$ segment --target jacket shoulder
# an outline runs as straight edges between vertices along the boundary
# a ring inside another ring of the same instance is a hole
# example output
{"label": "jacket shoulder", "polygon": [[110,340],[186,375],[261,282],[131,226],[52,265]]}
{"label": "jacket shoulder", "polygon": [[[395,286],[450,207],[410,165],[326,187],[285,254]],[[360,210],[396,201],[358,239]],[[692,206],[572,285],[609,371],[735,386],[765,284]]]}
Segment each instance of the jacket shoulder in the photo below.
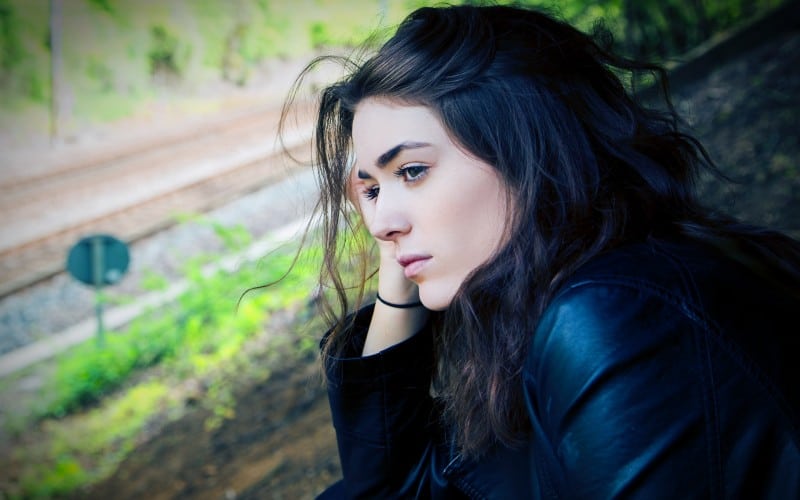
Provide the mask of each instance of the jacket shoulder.
{"label": "jacket shoulder", "polygon": [[626,345],[637,345],[638,341],[652,340],[654,332],[668,332],[673,341],[688,341],[694,335],[695,349],[711,350],[717,357],[718,362],[733,365],[764,385],[790,409],[796,423],[800,418],[800,392],[794,390],[794,380],[800,379],[800,335],[796,326],[795,314],[800,308],[800,283],[793,284],[793,292],[777,282],[755,262],[701,242],[684,240],[650,242],[623,247],[599,256],[585,265],[566,282],[546,311],[534,339],[534,347],[547,339],[554,340],[553,335],[570,335],[572,328],[561,328],[565,321],[581,321],[587,325],[573,342],[605,346],[611,341]]}
{"label": "jacket shoulder", "polygon": [[[800,336],[787,320],[800,304],[756,270],[712,247],[692,242],[657,242],[620,248],[591,260],[568,280],[548,307],[535,331],[524,372],[526,396],[535,436],[539,436],[537,454],[553,483],[585,496],[613,497],[637,491],[653,498],[672,490],[678,496],[692,485],[710,492],[722,484],[743,492],[747,481],[760,482],[759,472],[743,468],[757,450],[756,441],[776,458],[766,469],[786,471],[796,464],[800,442],[799,395],[792,385],[800,374],[796,360],[800,352]],[[720,464],[708,457],[718,457],[725,465]],[[676,484],[676,476],[687,480]],[[747,433],[740,427],[747,421]]]}

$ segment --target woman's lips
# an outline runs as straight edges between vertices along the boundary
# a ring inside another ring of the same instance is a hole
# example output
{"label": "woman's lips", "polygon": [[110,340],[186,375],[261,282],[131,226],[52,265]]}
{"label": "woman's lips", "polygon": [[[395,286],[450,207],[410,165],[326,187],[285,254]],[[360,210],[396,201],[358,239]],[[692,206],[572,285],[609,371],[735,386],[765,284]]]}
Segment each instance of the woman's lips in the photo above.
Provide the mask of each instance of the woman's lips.
{"label": "woman's lips", "polygon": [[404,274],[407,279],[411,279],[420,272],[422,268],[426,265],[431,258],[430,256],[420,255],[414,255],[410,256],[402,256],[397,259],[398,263],[404,268]]}

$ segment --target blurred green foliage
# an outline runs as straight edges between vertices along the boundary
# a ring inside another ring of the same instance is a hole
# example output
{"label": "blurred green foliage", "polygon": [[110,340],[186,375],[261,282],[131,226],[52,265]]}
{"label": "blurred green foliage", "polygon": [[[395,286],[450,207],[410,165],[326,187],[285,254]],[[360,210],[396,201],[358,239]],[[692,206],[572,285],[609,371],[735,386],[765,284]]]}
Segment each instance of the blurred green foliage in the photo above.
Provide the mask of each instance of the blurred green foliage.
{"label": "blurred green foliage", "polygon": [[[234,269],[223,261],[240,254],[252,244],[252,235],[241,225],[228,226],[201,216],[191,216],[182,223],[208,225],[220,239],[225,250],[218,254],[206,254],[186,261],[182,289],[174,301],[139,315],[123,330],[105,335],[103,343],[88,341],[57,356],[33,408],[15,408],[15,412],[28,413],[6,430],[18,434],[36,428],[39,436],[34,446],[15,449],[15,460],[23,464],[17,492],[7,491],[14,498],[53,498],[108,475],[134,448],[152,419],[177,419],[191,405],[199,405],[207,411],[206,429],[212,430],[235,415],[235,390],[249,379],[263,380],[269,377],[271,363],[264,363],[263,352],[289,360],[316,352],[317,340],[297,333],[283,337],[268,329],[272,315],[280,311],[304,311],[315,287],[319,265],[319,248],[311,244],[298,254],[296,244],[283,244],[255,262],[242,257]],[[151,291],[166,291],[176,283],[150,271],[143,285]],[[255,283],[275,283],[270,286],[241,295]],[[247,344],[255,341],[260,347]]]}
{"label": "blurred green foliage", "polygon": [[178,38],[173,34],[169,32],[167,28],[161,25],[156,25],[151,27],[151,47],[147,54],[149,63],[150,76],[164,75],[171,76],[179,76],[182,72],[179,62],[180,58],[179,51],[180,47]]}
{"label": "blurred green foliage", "polygon": [[22,58],[22,52],[20,44],[20,35],[18,32],[18,27],[15,22],[13,10],[9,0],[0,0],[0,67],[3,71],[3,78],[8,77],[8,72],[14,68],[19,63]]}
{"label": "blurred green foliage", "polygon": [[[173,84],[227,81],[240,86],[246,86],[254,71],[271,58],[306,57],[316,50],[355,45],[382,27],[394,25],[414,8],[441,2],[418,0],[181,0],[166,2],[141,2],[137,0],[65,0],[60,24],[65,32],[62,46],[64,77],[71,95],[70,110],[75,120],[107,120],[124,116],[138,103],[151,98],[155,88],[166,80]],[[519,3],[548,8],[586,31],[601,18],[616,38],[619,50],[627,55],[664,61],[677,57],[716,34],[779,5],[785,0],[526,0]],[[0,109],[19,109],[29,105],[46,106],[50,98],[50,12],[48,0],[0,0]],[[103,96],[113,96],[126,104],[114,103]]]}
{"label": "blurred green foliage", "polygon": [[[277,281],[290,266],[297,249],[284,248],[271,254],[267,267],[254,262],[242,264],[234,273],[219,267],[209,267],[219,256],[204,255],[187,260],[183,270],[188,287],[173,304],[139,315],[121,334],[107,335],[102,344],[88,342],[72,349],[68,354],[59,357],[41,408],[37,412],[39,418],[59,417],[96,403],[127,380],[136,370],[168,362],[171,368],[187,376],[201,375],[238,351],[246,340],[260,332],[260,327],[271,313],[288,307],[308,297],[313,287],[316,267],[306,258],[317,251],[312,247],[305,249],[291,273],[265,293],[244,301],[237,310],[237,301],[242,291],[254,283]],[[228,227],[216,222],[198,218],[200,222],[210,225],[226,247],[226,256],[241,251],[252,241],[249,232],[241,226]],[[146,283],[152,288],[167,288],[168,281],[151,273]]]}

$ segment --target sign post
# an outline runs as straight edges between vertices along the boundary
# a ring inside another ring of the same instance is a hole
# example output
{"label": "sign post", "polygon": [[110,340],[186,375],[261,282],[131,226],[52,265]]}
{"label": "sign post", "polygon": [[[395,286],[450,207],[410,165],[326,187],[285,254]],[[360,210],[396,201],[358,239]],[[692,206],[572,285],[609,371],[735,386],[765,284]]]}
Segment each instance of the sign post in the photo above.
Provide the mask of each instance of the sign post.
{"label": "sign post", "polygon": [[130,257],[127,245],[113,236],[104,234],[98,234],[85,237],[78,241],[69,252],[67,260],[67,269],[75,279],[96,289],[96,298],[95,311],[98,325],[97,332],[97,341],[99,345],[104,345],[104,336],[103,307],[105,300],[102,289],[106,286],[119,282],[128,269]]}

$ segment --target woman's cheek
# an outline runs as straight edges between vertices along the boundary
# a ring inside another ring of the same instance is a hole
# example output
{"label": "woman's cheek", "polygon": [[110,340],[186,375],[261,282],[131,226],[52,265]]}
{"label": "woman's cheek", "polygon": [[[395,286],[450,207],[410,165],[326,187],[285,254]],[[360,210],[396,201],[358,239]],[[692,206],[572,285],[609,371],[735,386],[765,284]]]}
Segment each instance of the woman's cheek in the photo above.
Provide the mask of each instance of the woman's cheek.
{"label": "woman's cheek", "polygon": [[364,222],[368,230],[372,233],[372,224],[374,216],[374,205],[369,201],[360,196],[360,204],[359,211]]}

